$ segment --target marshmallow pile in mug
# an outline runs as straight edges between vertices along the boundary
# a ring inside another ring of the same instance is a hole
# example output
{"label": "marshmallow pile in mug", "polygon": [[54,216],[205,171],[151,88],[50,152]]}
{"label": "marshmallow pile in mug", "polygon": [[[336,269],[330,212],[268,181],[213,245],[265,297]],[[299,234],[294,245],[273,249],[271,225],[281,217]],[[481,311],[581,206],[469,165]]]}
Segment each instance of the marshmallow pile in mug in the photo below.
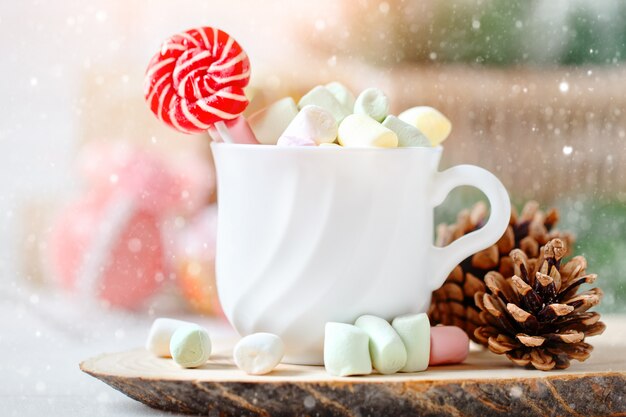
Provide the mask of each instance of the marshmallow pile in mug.
{"label": "marshmallow pile in mug", "polygon": [[[281,99],[253,114],[245,120],[241,118],[228,124],[236,143],[257,143],[282,146],[315,146],[374,147],[392,148],[397,147],[434,147],[442,143],[451,132],[451,123],[442,113],[432,107],[424,106],[413,107],[395,116],[389,114],[389,98],[378,88],[367,88],[355,98],[351,91],[339,82],[333,82],[323,86],[316,86],[303,96],[297,103],[290,96]],[[219,134],[213,129],[209,130],[213,137]]]}

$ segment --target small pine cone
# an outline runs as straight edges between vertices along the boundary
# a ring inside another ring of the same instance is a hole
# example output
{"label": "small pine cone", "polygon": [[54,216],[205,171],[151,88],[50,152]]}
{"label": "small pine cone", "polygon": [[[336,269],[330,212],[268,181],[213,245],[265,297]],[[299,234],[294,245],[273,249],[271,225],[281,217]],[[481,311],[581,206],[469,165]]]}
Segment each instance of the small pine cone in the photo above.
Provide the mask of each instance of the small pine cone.
{"label": "small pine cone", "polygon": [[[485,276],[492,271],[496,271],[505,276],[513,276],[513,263],[509,255],[512,250],[517,248],[524,252],[530,260],[539,257],[539,248],[554,238],[559,238],[566,243],[568,248],[572,246],[574,241],[573,235],[556,231],[555,226],[559,219],[559,215],[557,209],[552,209],[545,213],[540,210],[537,201],[528,201],[519,216],[513,206],[509,226],[497,243],[465,259],[452,271],[441,288],[433,292],[432,300],[428,313],[432,324],[454,325],[463,329],[473,341],[478,341],[474,335],[475,329],[481,325],[480,310],[475,304],[474,296],[477,292],[485,291]],[[464,210],[459,213],[456,223],[451,225],[442,224],[437,227],[437,246],[444,246],[461,237],[482,227],[486,222],[488,211],[486,205],[480,201],[470,210]]]}
{"label": "small pine cone", "polygon": [[590,355],[593,347],[584,341],[586,337],[601,334],[606,328],[598,313],[587,310],[600,303],[603,294],[599,287],[579,292],[581,284],[595,282],[596,274],[586,274],[587,263],[584,257],[578,255],[565,264],[560,263],[568,250],[561,239],[553,239],[541,248],[539,258],[532,260],[519,248],[510,252],[514,273],[507,278],[495,271],[489,272],[485,278],[486,290],[475,294],[475,303],[481,311],[480,316],[484,324],[475,329],[474,338],[494,353],[505,354],[515,364],[541,370],[562,369],[569,367],[571,360],[585,361]]}

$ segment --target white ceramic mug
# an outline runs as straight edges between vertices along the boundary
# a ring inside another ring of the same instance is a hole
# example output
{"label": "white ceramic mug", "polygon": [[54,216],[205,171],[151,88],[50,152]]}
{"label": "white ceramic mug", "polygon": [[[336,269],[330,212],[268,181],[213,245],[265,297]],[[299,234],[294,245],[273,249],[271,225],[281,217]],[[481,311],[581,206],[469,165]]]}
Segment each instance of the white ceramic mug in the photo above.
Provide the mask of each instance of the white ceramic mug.
{"label": "white ceramic mug", "polygon": [[[495,243],[504,232],[510,218],[510,202],[505,188],[493,174],[476,166],[460,165],[438,173],[442,148],[404,148],[390,149],[368,148],[292,147],[214,143],[212,147],[217,169],[219,209],[216,264],[218,293],[226,316],[239,333],[269,332],[279,335],[286,345],[286,362],[302,364],[323,364],[324,323],[331,321],[351,323],[361,314],[372,314],[389,320],[401,314],[423,312],[428,308],[432,291],[439,287],[453,268],[466,257]],[[434,226],[434,208],[441,203],[452,189],[462,185],[474,186],[484,192],[491,204],[491,215],[485,226],[442,248],[433,246]]]}

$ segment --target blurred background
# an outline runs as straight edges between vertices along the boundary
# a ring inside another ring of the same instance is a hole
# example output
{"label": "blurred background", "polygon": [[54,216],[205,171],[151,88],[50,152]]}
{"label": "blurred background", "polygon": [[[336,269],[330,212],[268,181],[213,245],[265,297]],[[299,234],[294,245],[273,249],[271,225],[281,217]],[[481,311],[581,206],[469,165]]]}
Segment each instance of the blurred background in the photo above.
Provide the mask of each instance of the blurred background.
{"label": "blurred background", "polygon": [[[135,317],[190,314],[219,315],[213,280],[215,217],[215,188],[208,136],[185,136],[163,126],[150,112],[143,100],[143,77],[147,63],[166,37],[189,28],[211,24],[233,34],[248,52],[253,67],[248,114],[288,94],[297,98],[314,86],[336,80],[356,91],[375,85],[390,95],[393,114],[418,104],[436,107],[451,119],[454,131],[446,143],[442,168],[461,163],[478,164],[500,177],[518,208],[533,198],[545,209],[556,206],[561,212],[560,228],[577,234],[575,253],[584,254],[606,293],[601,312],[626,312],[626,64],[626,3],[618,0],[457,0],[318,1],[314,2],[260,1],[63,1],[26,1],[0,3],[0,48],[2,55],[0,134],[0,300],[6,306],[0,323],[10,328],[28,329],[33,342],[57,343],[62,332],[72,341],[97,342],[102,349],[129,346],[144,337],[145,325]],[[457,212],[483,197],[470,189],[459,189],[436,211],[439,221],[454,221]],[[44,377],[18,378],[40,374],[28,366],[14,369],[18,383],[42,393],[51,390]],[[0,349],[21,350],[8,332],[1,333]],[[144,196],[147,206],[129,200],[132,192],[144,192],[148,184],[153,195]],[[95,353],[91,347],[77,353],[73,361]],[[112,327],[102,323],[104,313],[115,318]],[[108,391],[95,395],[106,404]],[[44,322],[57,329],[46,334]]]}
{"label": "blurred background", "polygon": [[[68,278],[81,257],[95,257],[94,263],[106,263],[101,253],[94,255],[85,231],[111,221],[101,202],[86,192],[102,196],[118,185],[119,173],[142,157],[147,168],[164,165],[190,199],[170,203],[162,220],[168,232],[163,247],[151,248],[154,256],[164,255],[152,267],[163,271],[164,291],[146,287],[141,294],[122,296],[119,305],[144,310],[166,303],[152,293],[182,307],[204,297],[193,278],[182,285],[180,275],[202,275],[211,269],[212,247],[198,227],[211,230],[215,197],[208,137],[182,135],[161,125],[143,102],[142,79],[148,61],[166,36],[199,25],[216,25],[235,35],[250,56],[253,67],[250,113],[287,94],[297,98],[313,86],[338,79],[356,92],[368,86],[378,86],[391,97],[394,113],[415,105],[429,105],[439,109],[453,121],[453,133],[446,143],[443,165],[474,163],[493,171],[504,183],[517,207],[534,198],[545,209],[556,205],[562,213],[560,227],[578,235],[576,251],[588,257],[591,270],[598,272],[607,295],[601,307],[604,311],[626,311],[618,300],[626,295],[626,215],[626,4],[619,1],[516,1],[494,0],[429,1],[327,1],[314,3],[230,1],[227,6],[216,1],[154,2],[122,1],[63,2],[29,1],[0,5],[0,43],[3,53],[3,75],[0,87],[4,102],[0,122],[0,289],[42,297],[59,287],[82,287]],[[481,198],[472,190],[459,189],[437,212],[440,221],[453,221],[458,210]],[[61,246],[71,233],[82,236],[77,248]],[[50,263],[61,256],[61,272]],[[67,257],[57,252],[84,252]]]}

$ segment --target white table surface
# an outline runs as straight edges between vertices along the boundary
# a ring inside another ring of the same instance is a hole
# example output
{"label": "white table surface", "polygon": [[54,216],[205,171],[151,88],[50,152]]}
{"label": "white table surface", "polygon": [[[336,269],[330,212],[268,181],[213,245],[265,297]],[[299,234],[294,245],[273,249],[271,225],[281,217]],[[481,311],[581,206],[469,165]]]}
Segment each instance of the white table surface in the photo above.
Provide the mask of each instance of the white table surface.
{"label": "white table surface", "polygon": [[[107,310],[91,305],[78,305],[63,295],[47,295],[29,290],[18,290],[0,287],[0,416],[50,416],[170,416],[175,415],[152,409],[127,397],[101,382],[79,370],[79,362],[100,353],[120,351],[143,345],[150,325],[156,314],[132,314]],[[197,321],[208,327],[212,334],[218,337],[233,336],[232,330],[223,322],[204,318],[176,316],[180,318]]]}

